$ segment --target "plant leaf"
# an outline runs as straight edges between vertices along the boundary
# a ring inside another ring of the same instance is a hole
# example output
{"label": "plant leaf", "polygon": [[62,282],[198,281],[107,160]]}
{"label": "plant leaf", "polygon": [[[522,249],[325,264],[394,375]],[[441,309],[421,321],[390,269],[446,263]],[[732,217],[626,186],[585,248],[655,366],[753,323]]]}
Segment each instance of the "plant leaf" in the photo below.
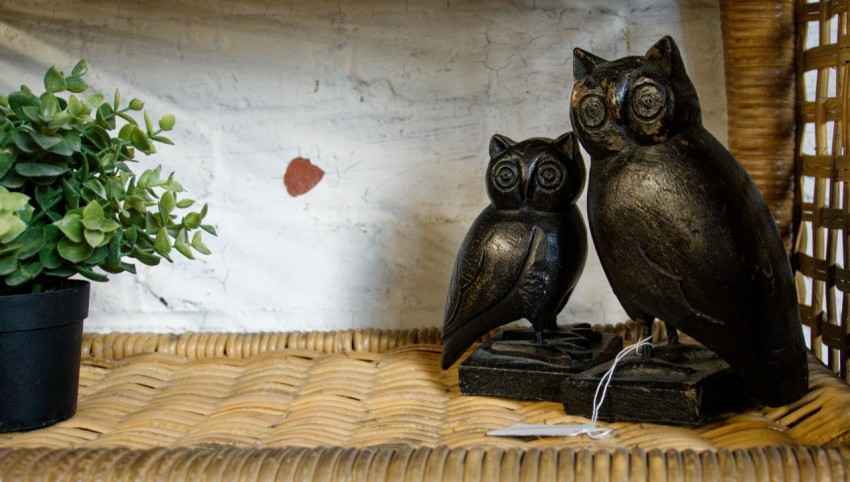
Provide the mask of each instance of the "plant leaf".
{"label": "plant leaf", "polygon": [[128,122],[128,123],[138,127],[138,123],[135,118],[123,111],[119,111],[121,110],[115,112],[116,115]]}
{"label": "plant leaf", "polygon": [[92,124],[86,126],[83,132],[84,136],[96,147],[101,150],[105,149],[111,144],[108,131],[99,125]]}
{"label": "plant leaf", "polygon": [[183,219],[183,225],[188,229],[195,229],[200,227],[201,218],[200,214],[192,212],[186,215]]}
{"label": "plant leaf", "polygon": [[212,253],[209,249],[202,241],[202,235],[200,231],[194,233],[192,238],[191,245],[195,250],[205,255],[209,255]]}
{"label": "plant leaf", "polygon": [[56,269],[60,267],[64,262],[57,250],[56,245],[50,246],[45,246],[39,252],[39,259],[46,269]]}
{"label": "plant leaf", "polygon": [[107,252],[106,265],[110,267],[117,268],[121,260],[121,250],[122,238],[121,231],[119,231],[114,235],[112,236],[107,246]]}
{"label": "plant leaf", "polygon": [[97,108],[104,103],[104,99],[103,95],[99,93],[94,94],[90,95],[86,98],[86,104],[89,108],[93,110]]}
{"label": "plant leaf", "polygon": [[84,216],[82,220],[83,225],[86,229],[86,231],[92,230],[104,233],[109,233],[114,231],[121,226],[114,220],[103,217],[98,218],[96,217],[88,217]]}
{"label": "plant leaf", "polygon": [[15,92],[9,95],[8,99],[9,106],[18,116],[22,116],[24,107],[31,106],[38,106],[38,98],[30,93],[24,92]]}
{"label": "plant leaf", "polygon": [[34,153],[39,150],[39,146],[33,139],[29,131],[22,129],[16,129],[13,135],[13,139],[16,146],[22,151],[28,153]]}
{"label": "plant leaf", "polygon": [[27,226],[25,222],[18,218],[10,215],[2,215],[0,218],[0,244],[7,244],[13,241],[25,231]]}
{"label": "plant leaf", "polygon": [[43,211],[50,211],[62,197],[62,192],[58,187],[50,186],[38,186],[35,192],[35,198],[38,205]]}
{"label": "plant leaf", "polygon": [[10,286],[19,286],[33,279],[40,274],[43,269],[43,267],[39,261],[29,263],[20,265],[17,270],[6,278],[6,284]]}
{"label": "plant leaf", "polygon": [[79,214],[69,213],[60,220],[54,223],[71,242],[78,243],[82,243],[84,238],[84,227],[82,223],[82,218]]}
{"label": "plant leaf", "polygon": [[[65,199],[67,204],[70,209],[75,209],[79,207],[79,203],[80,197],[79,188],[68,181],[62,178],[61,182]],[[75,183],[79,183],[76,180]]]}
{"label": "plant leaf", "polygon": [[51,92],[46,92],[40,99],[39,113],[41,117],[41,121],[46,123],[50,121],[52,117],[56,114],[59,109],[59,104],[55,96]]}
{"label": "plant leaf", "polygon": [[23,163],[19,163],[15,165],[15,171],[22,176],[29,178],[46,177],[56,177],[68,172],[67,168],[49,164],[30,162]]}
{"label": "plant leaf", "polygon": [[149,266],[155,266],[159,264],[161,259],[157,256],[153,254],[146,252],[137,246],[133,249],[132,253],[132,257],[136,259],[142,263]]}
{"label": "plant leaf", "polygon": [[66,89],[71,92],[76,93],[81,93],[88,89],[88,85],[81,77],[74,75],[76,76],[70,76],[65,79],[66,85]]}
{"label": "plant leaf", "polygon": [[62,142],[62,137],[55,135],[47,135],[40,133],[36,131],[26,131],[30,136],[41,148],[46,150]]}
{"label": "plant leaf", "polygon": [[106,190],[102,183],[98,179],[90,178],[83,183],[83,186],[87,188],[93,192],[100,198],[107,201],[107,195]]}
{"label": "plant leaf", "polygon": [[148,135],[152,134],[154,130],[152,121],[151,120],[146,111],[143,114],[144,122],[145,120],[146,131]]}
{"label": "plant leaf", "polygon": [[10,172],[0,180],[0,186],[10,189],[17,189],[22,187],[25,182],[25,178],[19,175],[14,172]]}
{"label": "plant leaf", "polygon": [[102,103],[98,108],[96,114],[96,119],[99,125],[103,128],[109,130],[115,129],[116,126],[114,116],[114,112],[111,106],[107,103]]}
{"label": "plant leaf", "polygon": [[170,225],[171,217],[169,213],[163,205],[159,203],[158,207],[159,215],[159,219],[161,222],[161,227],[166,227]]}
{"label": "plant leaf", "polygon": [[160,201],[160,205],[164,207],[168,213],[172,212],[176,206],[174,195],[170,192],[166,192],[162,194]]}
{"label": "plant leaf", "polygon": [[72,71],[72,75],[77,76],[81,76],[85,75],[88,71],[88,65],[87,61],[84,57],[75,65]]}
{"label": "plant leaf", "polygon": [[73,115],[67,112],[59,112],[54,115],[47,124],[47,128],[50,130],[56,130],[64,128],[67,128],[74,119]]}
{"label": "plant leaf", "polygon": [[56,225],[46,225],[44,228],[44,237],[45,241],[43,246],[39,252],[39,258],[43,265],[48,269],[56,269],[60,267],[64,261],[59,254],[57,250],[57,244],[64,237],[62,232]]}
{"label": "plant leaf", "polygon": [[103,263],[106,259],[108,255],[108,250],[105,244],[95,249],[91,256],[86,260],[86,264],[91,265],[99,265]]}
{"label": "plant leaf", "polygon": [[131,131],[130,136],[130,140],[133,146],[140,151],[148,155],[152,154],[156,152],[155,148],[143,130],[138,127]]}
{"label": "plant leaf", "polygon": [[73,263],[79,263],[87,259],[93,253],[94,249],[90,245],[85,242],[76,243],[67,238],[64,238],[57,243],[58,251],[61,257]]}
{"label": "plant leaf", "polygon": [[164,144],[170,145],[174,145],[174,142],[170,139],[166,137],[158,135],[154,135],[156,136],[151,136],[151,140]]}
{"label": "plant leaf", "polygon": [[105,216],[104,211],[101,205],[97,201],[93,201],[88,203],[83,212],[83,218],[95,219],[104,218]]}
{"label": "plant leaf", "polygon": [[137,238],[137,229],[134,227],[130,227],[124,231],[124,239],[128,245],[132,247],[135,246]]}
{"label": "plant leaf", "polygon": [[21,245],[17,252],[18,259],[26,259],[36,254],[45,245],[45,239],[43,229],[40,227],[31,227],[24,232],[17,240]]}
{"label": "plant leaf", "polygon": [[21,119],[27,121],[34,125],[39,125],[42,123],[41,119],[39,115],[39,104],[28,106],[22,107],[21,112]]}
{"label": "plant leaf", "polygon": [[184,209],[188,208],[195,204],[195,201],[187,198],[188,199],[183,199],[177,202],[176,205],[177,208]]}
{"label": "plant leaf", "polygon": [[76,269],[79,274],[90,280],[100,282],[104,282],[108,281],[108,277],[102,274],[94,272],[95,271],[80,266],[76,266]]}
{"label": "plant leaf", "polygon": [[16,159],[16,155],[14,150],[10,148],[4,148],[0,153],[0,178],[6,175],[12,167]]}
{"label": "plant leaf", "polygon": [[76,274],[76,271],[67,265],[64,264],[58,268],[54,269],[45,270],[44,274],[55,277],[60,278],[67,278]]}
{"label": "plant leaf", "polygon": [[171,241],[166,229],[164,228],[159,230],[155,239],[154,248],[157,253],[165,257],[171,252]]}
{"label": "plant leaf", "polygon": [[59,72],[53,65],[46,73],[44,79],[44,86],[47,91],[52,93],[61,92],[66,90],[66,82],[61,72]]}
{"label": "plant leaf", "polygon": [[106,243],[107,242],[105,233],[101,231],[95,230],[85,229],[84,234],[86,242],[90,247],[96,248]]}
{"label": "plant leaf", "polygon": [[0,276],[5,276],[12,273],[17,270],[18,266],[18,260],[14,253],[9,255],[0,256]]}
{"label": "plant leaf", "polygon": [[187,242],[187,236],[185,230],[181,229],[178,233],[175,241],[174,248],[179,252],[189,259],[195,259],[193,254]]}
{"label": "plant leaf", "polygon": [[82,140],[80,134],[74,130],[65,132],[62,136],[62,142],[49,149],[50,151],[63,157],[70,157],[73,153],[82,151]]}

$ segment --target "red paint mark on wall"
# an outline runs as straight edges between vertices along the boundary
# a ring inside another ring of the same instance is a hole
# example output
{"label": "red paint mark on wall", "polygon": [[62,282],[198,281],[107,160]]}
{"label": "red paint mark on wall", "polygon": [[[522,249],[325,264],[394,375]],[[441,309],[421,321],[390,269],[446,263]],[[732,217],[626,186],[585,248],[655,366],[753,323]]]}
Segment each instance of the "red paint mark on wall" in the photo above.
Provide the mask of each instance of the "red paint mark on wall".
{"label": "red paint mark on wall", "polygon": [[322,169],[312,164],[309,159],[298,157],[290,162],[286,170],[284,177],[284,184],[289,194],[294,197],[301,195],[309,191],[319,183],[325,174]]}

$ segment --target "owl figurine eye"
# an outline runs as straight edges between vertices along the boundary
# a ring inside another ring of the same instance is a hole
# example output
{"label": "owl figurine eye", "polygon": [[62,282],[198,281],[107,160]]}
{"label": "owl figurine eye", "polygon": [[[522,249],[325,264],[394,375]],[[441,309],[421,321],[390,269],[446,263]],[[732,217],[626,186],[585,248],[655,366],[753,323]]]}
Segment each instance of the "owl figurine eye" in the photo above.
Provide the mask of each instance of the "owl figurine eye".
{"label": "owl figurine eye", "polygon": [[545,162],[537,168],[536,175],[536,181],[538,186],[544,189],[550,190],[555,189],[561,185],[564,179],[564,175],[561,167],[557,164],[553,162]]}
{"label": "owl figurine eye", "polygon": [[647,80],[639,84],[633,89],[631,99],[631,108],[636,117],[645,121],[651,121],[658,117],[661,113],[665,105],[665,92],[659,85],[652,81]]}
{"label": "owl figurine eye", "polygon": [[601,96],[592,94],[586,96],[581,100],[578,111],[579,115],[579,119],[583,126],[590,129],[596,128],[600,126],[605,122],[607,115],[607,111],[604,100]]}
{"label": "owl figurine eye", "polygon": [[494,166],[492,172],[495,184],[500,190],[509,190],[515,188],[519,181],[520,175],[518,167],[513,162],[505,160],[498,163]]}

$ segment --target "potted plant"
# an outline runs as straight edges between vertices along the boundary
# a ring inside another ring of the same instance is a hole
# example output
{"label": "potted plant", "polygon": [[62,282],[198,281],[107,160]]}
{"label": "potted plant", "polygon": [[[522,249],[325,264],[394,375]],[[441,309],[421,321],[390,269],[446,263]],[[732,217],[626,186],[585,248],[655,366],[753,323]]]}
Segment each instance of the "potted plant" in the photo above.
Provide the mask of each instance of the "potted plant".
{"label": "potted plant", "polygon": [[195,253],[210,254],[202,239],[202,230],[215,235],[214,227],[203,224],[208,207],[193,211],[194,200],[182,197],[183,188],[172,176],[163,177],[159,166],[137,175],[132,168],[136,153],[153,154],[156,143],[173,144],[163,133],[174,128],[175,116],[165,115],[155,125],[144,110],[144,102],[135,98],[124,104],[117,89],[110,103],[100,93],[86,94],[88,87],[83,78],[89,66],[82,59],[67,77],[53,66],[44,77],[45,92],[38,95],[25,85],[7,96],[0,95],[0,432],[38,428],[71,417],[76,410],[82,323],[88,312],[89,281],[68,278],[77,275],[96,281],[107,281],[107,273],[135,272],[134,260],[152,267],[176,251],[193,260]]}

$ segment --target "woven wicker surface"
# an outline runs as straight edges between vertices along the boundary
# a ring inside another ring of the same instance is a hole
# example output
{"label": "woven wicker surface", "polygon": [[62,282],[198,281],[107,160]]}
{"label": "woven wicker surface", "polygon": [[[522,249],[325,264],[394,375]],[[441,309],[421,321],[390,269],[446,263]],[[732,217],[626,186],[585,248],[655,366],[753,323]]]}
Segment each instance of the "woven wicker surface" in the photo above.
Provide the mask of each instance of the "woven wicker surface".
{"label": "woven wicker surface", "polygon": [[[270,476],[309,480],[717,480],[719,476],[749,480],[847,480],[850,467],[850,388],[827,368],[812,360],[811,393],[794,405],[777,408],[756,406],[694,429],[647,424],[612,424],[614,437],[598,441],[582,438],[519,439],[486,437],[488,430],[517,423],[564,423],[588,421],[564,413],[560,404],[460,396],[456,368],[443,372],[439,367],[439,333],[435,330],[414,331],[358,331],[326,333],[152,335],[148,334],[85,335],[78,412],[74,418],[47,428],[26,433],[0,434],[0,478],[7,480],[93,479],[95,474],[102,480],[181,480],[202,474],[206,480],[264,479]],[[605,327],[633,341],[640,329],[634,324]],[[659,326],[654,338],[661,342],[666,336]]]}
{"label": "woven wicker surface", "polygon": [[[221,335],[210,334],[175,336],[152,336],[110,335],[87,335],[81,377],[78,415],[52,427],[26,433],[0,435],[0,447],[109,448],[197,447],[215,443],[246,447],[364,447],[391,444],[419,447],[518,447],[684,449],[748,448],[766,446],[843,444],[850,438],[850,388],[822,365],[812,362],[811,393],[794,405],[778,408],[752,407],[744,413],[729,414],[708,425],[692,429],[645,424],[614,424],[614,437],[594,442],[582,437],[527,440],[487,437],[488,430],[519,423],[556,423],[587,422],[584,418],[564,414],[561,404],[459,396],[457,367],[443,372],[439,367],[440,345],[417,342],[434,339],[435,330],[419,332],[386,332],[374,339],[371,333]],[[313,349],[272,345],[263,340],[313,340]],[[370,339],[368,346],[326,343],[329,339]],[[618,331],[633,339],[635,325],[617,327]],[[100,350],[113,356],[90,356]],[[172,352],[186,346],[186,353]]]}
{"label": "woven wicker surface", "polygon": [[4,480],[64,480],[231,481],[235,480],[362,481],[492,482],[611,481],[721,481],[739,480],[753,482],[799,481],[838,482],[847,480],[850,463],[850,449],[790,447],[712,452],[640,450],[617,449],[613,451],[557,449],[528,450],[489,448],[454,449],[439,448],[381,447],[359,450],[337,448],[307,449],[295,448],[250,450],[232,447],[213,448],[155,449],[144,451],[121,449],[50,450],[42,449],[15,451],[0,449],[0,473],[5,475]]}

